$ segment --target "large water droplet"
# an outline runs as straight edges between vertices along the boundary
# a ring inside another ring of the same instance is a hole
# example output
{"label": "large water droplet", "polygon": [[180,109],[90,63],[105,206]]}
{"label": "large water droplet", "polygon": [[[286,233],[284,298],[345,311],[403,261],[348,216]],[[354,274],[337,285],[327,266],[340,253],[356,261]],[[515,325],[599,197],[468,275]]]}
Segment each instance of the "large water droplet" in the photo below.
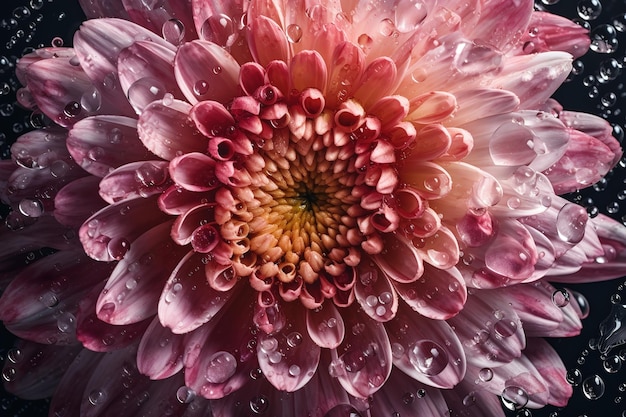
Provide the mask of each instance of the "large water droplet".
{"label": "large water droplet", "polygon": [[137,80],[128,88],[127,96],[130,103],[139,115],[147,105],[154,101],[162,99],[167,91],[161,81],[150,77],[145,77]]}
{"label": "large water droplet", "polygon": [[234,375],[237,367],[237,360],[233,355],[225,351],[220,351],[212,355],[207,366],[205,377],[207,381],[216,384],[220,384],[225,382]]}
{"label": "large water droplet", "polygon": [[422,340],[415,343],[408,352],[409,359],[411,363],[416,369],[425,374],[431,376],[437,375],[443,371],[448,364],[448,356],[446,351],[437,343],[431,340]]}
{"label": "large water droplet", "polygon": [[400,32],[405,33],[415,30],[424,20],[428,14],[428,9],[422,0],[411,0],[407,1],[399,2],[396,7],[394,21],[396,29]]}
{"label": "large water droplet", "polygon": [[184,23],[177,19],[170,19],[163,23],[162,30],[162,34],[164,39],[174,45],[179,45],[184,38],[185,34],[185,28]]}
{"label": "large water droplet", "polygon": [[590,49],[595,52],[600,53],[609,54],[615,52],[618,47],[617,31],[612,25],[604,24],[593,29],[590,35],[591,40]]}
{"label": "large water droplet", "polygon": [[506,386],[501,395],[501,400],[503,404],[507,409],[512,410],[517,410],[525,407],[529,400],[528,394],[523,388],[515,386]]}
{"label": "large water droplet", "polygon": [[605,391],[605,384],[603,380],[600,376],[596,375],[592,375],[584,380],[582,384],[582,390],[585,397],[591,400],[596,400],[602,397]]}
{"label": "large water droplet", "polygon": [[556,228],[559,238],[565,242],[570,243],[578,243],[583,239],[588,218],[586,210],[578,205],[571,203],[566,203],[560,210],[557,216],[556,223]]}
{"label": "large water droplet", "polygon": [[626,326],[623,325],[626,323],[626,305],[616,303],[618,304],[611,304],[611,313],[599,324],[600,336],[598,343],[598,347],[601,352],[606,354],[610,350],[615,347],[626,343]]}

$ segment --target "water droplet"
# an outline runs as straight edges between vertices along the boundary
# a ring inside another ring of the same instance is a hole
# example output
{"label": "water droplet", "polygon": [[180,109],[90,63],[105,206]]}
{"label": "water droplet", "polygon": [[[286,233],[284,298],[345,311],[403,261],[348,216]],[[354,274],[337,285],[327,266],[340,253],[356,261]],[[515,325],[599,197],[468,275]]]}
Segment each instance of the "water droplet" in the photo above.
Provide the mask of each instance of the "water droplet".
{"label": "water droplet", "polygon": [[106,396],[107,396],[105,392],[101,390],[95,389],[90,392],[88,396],[89,403],[94,406],[101,404],[106,400]]}
{"label": "water droplet", "polygon": [[493,371],[489,368],[482,368],[479,372],[478,376],[481,381],[486,382],[490,381],[493,377]]}
{"label": "water droplet", "polygon": [[602,397],[605,391],[605,384],[603,380],[600,376],[596,375],[592,375],[584,380],[582,384],[582,390],[585,397],[591,400],[596,400]]}
{"label": "water droplet", "polygon": [[611,374],[616,373],[620,370],[622,366],[622,362],[621,358],[617,355],[612,355],[608,357],[603,361],[603,367],[606,372]]}
{"label": "water droplet", "polygon": [[415,343],[408,352],[409,360],[414,367],[421,372],[429,376],[439,375],[448,365],[448,356],[446,351],[437,343],[431,340],[422,340]]}
{"label": "water droplet", "polygon": [[299,25],[295,24],[289,24],[286,30],[287,40],[292,43],[297,43],[301,40],[303,33],[302,29]]}
{"label": "water droplet", "polygon": [[270,403],[266,396],[261,395],[256,397],[255,397],[250,400],[249,406],[253,413],[257,414],[261,414],[266,412],[269,408]]}
{"label": "water droplet", "polygon": [[194,83],[193,89],[194,93],[194,94],[198,96],[202,96],[208,93],[209,89],[209,85],[207,81],[203,80],[199,80]]}
{"label": "water droplet", "polygon": [[39,217],[43,214],[44,210],[43,204],[40,200],[36,199],[24,198],[26,199],[21,200],[18,206],[19,211],[25,216],[35,218]]}
{"label": "water droplet", "polygon": [[234,375],[237,367],[237,360],[233,355],[225,351],[220,351],[212,355],[208,363],[205,375],[206,380],[215,384],[220,384],[225,382]]}
{"label": "water droplet", "polygon": [[399,32],[406,33],[415,30],[424,20],[428,14],[428,9],[422,0],[415,0],[413,1],[408,1],[398,2],[396,7],[394,20],[395,26]]}
{"label": "water droplet", "polygon": [[459,72],[469,75],[484,74],[495,70],[500,67],[502,60],[502,54],[496,50],[486,45],[479,45],[471,42],[463,41],[457,44],[454,52],[453,65]]}
{"label": "water droplet", "polygon": [[130,103],[138,114],[142,112],[144,108],[154,101],[162,99],[167,91],[166,91],[164,86],[160,80],[149,77],[145,77],[137,80],[130,86],[127,92],[127,97]]}
{"label": "water droplet", "polygon": [[176,397],[179,402],[183,404],[188,404],[192,402],[194,400],[195,396],[195,392],[191,389],[185,386],[181,386],[177,391],[176,393]]}
{"label": "water droplet", "polygon": [[183,23],[179,20],[174,18],[175,19],[170,19],[163,23],[162,30],[162,34],[164,39],[174,45],[179,45],[183,41],[185,34],[185,27]]}
{"label": "water droplet", "polygon": [[567,290],[563,289],[558,289],[553,292],[552,297],[552,301],[557,307],[561,307],[562,308],[568,305],[569,303],[570,298],[569,293]]}
{"label": "water droplet", "polygon": [[602,5],[600,0],[580,0],[577,5],[577,11],[579,16],[583,19],[587,21],[593,20],[597,19],[600,15],[602,11]]}
{"label": "water droplet", "polygon": [[73,101],[69,103],[64,107],[64,112],[65,116],[72,118],[77,116],[79,115],[81,110],[81,105],[77,102]]}
{"label": "water droplet", "polygon": [[301,372],[301,368],[297,365],[291,365],[289,368],[288,372],[290,376],[295,377],[299,376]]}
{"label": "water droplet", "polygon": [[609,54],[615,52],[618,47],[617,31],[612,25],[604,24],[605,25],[600,25],[593,29],[590,35],[591,40],[590,49],[595,52],[600,53]]}
{"label": "water droplet", "polygon": [[515,386],[506,386],[501,395],[501,400],[504,406],[508,409],[513,411],[525,407],[529,400],[528,394],[523,388]]}
{"label": "water droplet", "polygon": [[291,332],[287,337],[287,342],[288,346],[293,347],[299,346],[302,342],[303,341],[303,337],[301,333],[297,332]]}
{"label": "water droplet", "polygon": [[585,209],[573,203],[566,203],[560,210],[557,216],[556,223],[556,227],[559,238],[565,242],[570,243],[577,243],[581,241],[584,236],[586,224],[587,224],[588,216]]}
{"label": "water droplet", "polygon": [[14,367],[7,367],[3,369],[2,376],[4,381],[9,382],[13,381],[14,380],[17,373]]}
{"label": "water droplet", "polygon": [[235,25],[230,17],[224,14],[213,14],[203,24],[200,30],[200,34],[203,39],[210,41],[224,47],[231,47],[235,42],[237,38],[237,34]]}
{"label": "water droplet", "polygon": [[66,312],[66,313],[61,314],[57,320],[57,327],[61,332],[65,333],[69,333],[74,331],[76,326],[76,319],[74,315],[70,313]]}
{"label": "water droplet", "polygon": [[357,350],[352,350],[343,354],[340,359],[346,371],[351,373],[355,373],[361,370],[365,365],[367,360],[364,354]]}
{"label": "water droplet", "polygon": [[81,106],[86,112],[91,113],[97,112],[101,108],[102,100],[100,92],[94,88],[90,90],[83,93],[81,97]]}

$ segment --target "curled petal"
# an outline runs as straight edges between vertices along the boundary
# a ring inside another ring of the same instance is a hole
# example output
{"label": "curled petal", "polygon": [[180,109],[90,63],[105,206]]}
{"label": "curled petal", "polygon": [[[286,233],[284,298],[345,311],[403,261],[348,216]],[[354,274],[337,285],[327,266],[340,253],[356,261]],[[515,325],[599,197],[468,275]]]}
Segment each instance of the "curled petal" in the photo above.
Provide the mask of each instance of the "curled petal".
{"label": "curled petal", "polygon": [[415,123],[428,124],[440,122],[452,115],[456,109],[457,104],[455,96],[449,93],[440,91],[435,91],[418,96],[411,100],[408,119]]}
{"label": "curled petal", "polygon": [[216,170],[215,168],[216,164],[215,160],[204,154],[194,152],[178,157],[171,161],[169,167],[170,175],[175,182],[187,190],[196,192],[209,191],[215,189],[218,185]]}

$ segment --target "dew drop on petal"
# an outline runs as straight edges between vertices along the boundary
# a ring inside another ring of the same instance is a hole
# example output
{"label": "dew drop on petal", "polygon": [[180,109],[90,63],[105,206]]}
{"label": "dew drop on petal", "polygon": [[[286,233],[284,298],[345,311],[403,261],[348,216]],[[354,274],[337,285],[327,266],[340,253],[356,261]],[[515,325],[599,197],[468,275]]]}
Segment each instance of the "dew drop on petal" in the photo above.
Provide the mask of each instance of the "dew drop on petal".
{"label": "dew drop on petal", "polygon": [[205,374],[206,380],[217,385],[225,382],[234,375],[237,367],[237,360],[233,355],[225,351],[220,351],[213,354],[209,360]]}
{"label": "dew drop on petal", "polygon": [[346,371],[352,373],[357,372],[364,368],[367,359],[363,353],[357,350],[350,350],[342,355],[340,358]]}
{"label": "dew drop on petal", "polygon": [[44,213],[44,209],[43,205],[41,201],[37,199],[25,198],[19,202],[18,208],[21,213],[25,216],[35,218],[39,217]]}
{"label": "dew drop on petal", "polygon": [[525,407],[529,400],[528,394],[523,388],[515,386],[506,386],[502,392],[501,396],[501,400],[503,404],[507,409],[512,410],[517,410]]}
{"label": "dew drop on petal", "polygon": [[431,376],[437,375],[443,371],[448,364],[448,356],[444,348],[443,348],[437,343],[431,340],[422,340],[415,343],[408,352],[409,360],[415,368],[426,375]]}
{"label": "dew drop on petal", "polygon": [[568,291],[564,289],[558,289],[553,292],[553,293],[551,297],[552,301],[557,307],[561,307],[562,308],[568,305],[570,300],[570,296]]}
{"label": "dew drop on petal", "polygon": [[170,19],[163,23],[162,28],[162,34],[164,39],[174,45],[179,45],[184,38],[185,34],[185,27],[183,23],[179,20],[174,18],[175,19]]}
{"label": "dew drop on petal", "polygon": [[150,77],[145,77],[137,80],[130,86],[127,92],[127,97],[130,103],[139,115],[147,105],[154,101],[163,99],[166,91],[161,81]]}
{"label": "dew drop on petal", "polygon": [[207,81],[203,80],[199,80],[194,83],[193,90],[194,94],[198,96],[203,96],[208,93],[209,89],[209,85]]}
{"label": "dew drop on petal", "polygon": [[622,359],[617,355],[612,355],[608,357],[603,361],[603,367],[606,372],[612,374],[619,372],[622,366]]}
{"label": "dew drop on petal", "polygon": [[570,243],[578,243],[583,239],[588,218],[586,210],[582,207],[572,203],[566,203],[560,210],[557,216],[556,223],[556,228],[559,238],[565,242]]}
{"label": "dew drop on petal", "polygon": [[299,25],[295,24],[291,24],[287,26],[286,33],[288,41],[292,43],[299,43],[302,38],[303,33],[302,29]]}
{"label": "dew drop on petal", "polygon": [[596,400],[602,397],[605,391],[605,385],[604,381],[600,376],[596,375],[592,375],[584,380],[582,384],[582,390],[585,397],[591,400]]}
{"label": "dew drop on petal", "polygon": [[409,1],[399,2],[396,7],[394,20],[395,26],[399,32],[406,33],[415,30],[424,20],[428,14],[427,8],[422,0],[415,0],[413,1]]}
{"label": "dew drop on petal", "polygon": [[105,391],[99,390],[100,389],[95,389],[90,392],[88,396],[88,400],[91,405],[95,406],[101,404],[105,401],[107,396]]}
{"label": "dew drop on petal", "polygon": [[490,381],[493,377],[493,371],[489,368],[481,368],[478,375],[480,380],[484,382],[486,382]]}
{"label": "dew drop on petal", "polygon": [[65,106],[63,111],[65,116],[72,118],[77,116],[79,115],[81,110],[81,106],[79,102],[72,101]]}

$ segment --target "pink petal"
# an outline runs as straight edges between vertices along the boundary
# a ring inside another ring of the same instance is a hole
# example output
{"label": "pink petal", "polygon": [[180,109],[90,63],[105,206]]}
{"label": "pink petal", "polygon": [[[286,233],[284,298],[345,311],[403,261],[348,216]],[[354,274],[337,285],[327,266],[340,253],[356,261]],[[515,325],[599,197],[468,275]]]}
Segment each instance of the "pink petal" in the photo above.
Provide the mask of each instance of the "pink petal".
{"label": "pink petal", "polygon": [[[256,350],[255,345],[257,341],[250,331],[254,326],[249,308],[243,308],[237,303],[230,302],[225,308],[224,314],[217,317],[191,334],[186,341],[185,362],[185,382],[187,386],[203,397],[211,399],[221,398],[238,390],[250,380],[250,372],[258,367]],[[240,332],[232,332],[232,323],[237,323],[243,326]],[[246,296],[253,296],[249,291]]]}
{"label": "pink petal", "polygon": [[101,352],[106,352],[118,350],[136,342],[144,332],[149,324],[151,320],[146,320],[122,326],[109,324],[102,321],[96,316],[96,303],[101,290],[104,286],[104,281],[101,281],[93,287],[91,291],[80,301],[79,309],[77,313],[77,323],[76,336],[83,346],[89,350]]}
{"label": "pink petal", "polygon": [[[128,247],[140,235],[149,229],[168,220],[167,216],[159,210],[156,201],[156,197],[149,197],[145,199],[141,198],[121,202],[105,207],[86,220],[79,230],[79,237],[86,253],[94,259],[102,261],[110,261],[124,257],[125,251],[121,247]],[[133,218],[133,222],[126,222],[126,214],[129,218]]]}
{"label": "pink petal", "polygon": [[479,21],[471,28],[469,36],[473,39],[496,47],[502,50],[511,49],[526,30],[530,21],[533,11],[533,4],[529,1],[520,1],[512,4],[507,0],[495,0],[481,9]]}
{"label": "pink petal", "polygon": [[[372,415],[381,416],[391,416],[396,413],[402,416],[443,416],[449,413],[449,408],[440,391],[421,384],[410,377],[401,372],[394,370],[385,385],[373,398],[371,409]],[[425,394],[418,398],[418,392]]]}
{"label": "pink petal", "polygon": [[590,42],[588,30],[566,18],[555,14],[537,11],[532,14],[529,26],[530,30],[522,36],[519,42],[520,53],[533,53],[549,51],[564,51],[573,55],[573,58],[578,58],[587,52]]}
{"label": "pink petal", "polygon": [[422,260],[417,251],[410,243],[400,239],[399,237],[392,234],[384,234],[383,240],[385,251],[378,255],[374,255],[372,259],[386,276],[397,282],[408,283],[413,282],[420,278],[424,270]]}
{"label": "pink petal", "polygon": [[399,164],[398,169],[398,175],[401,181],[410,184],[424,199],[431,200],[441,198],[448,194],[452,188],[452,179],[449,173],[438,164],[430,162],[422,162],[411,164]]}
{"label": "pink petal", "polygon": [[158,299],[169,275],[179,261],[188,252],[188,248],[177,246],[168,238],[172,222],[166,222],[152,228],[134,240],[127,254],[116,266],[98,300],[96,307],[98,318],[110,324],[123,325],[135,323],[149,318],[157,313]]}
{"label": "pink petal", "polygon": [[[79,165],[91,174],[102,177],[108,174],[111,170],[129,162],[147,159],[151,159],[150,154],[138,138],[136,120],[121,116],[93,116],[80,121],[70,130],[67,142],[68,150]],[[124,148],[124,152],[119,151]]]}
{"label": "pink petal", "polygon": [[105,203],[100,197],[97,191],[100,178],[92,176],[87,176],[71,182],[60,190],[55,197],[54,202],[54,218],[60,223],[66,226],[77,228],[88,218],[96,212],[104,207]]}
{"label": "pink petal", "polygon": [[[177,45],[185,40],[189,41],[197,38],[192,18],[192,11],[191,0],[177,1],[164,1],[159,3],[159,7],[150,7],[145,2],[137,0],[121,0],[131,20],[146,28],[151,30],[155,33],[163,36],[167,40]],[[183,28],[183,34],[176,36],[168,31],[168,21],[171,25],[173,20],[177,20]]]}
{"label": "pink petal", "polygon": [[117,66],[120,84],[129,101],[139,115],[150,102],[161,99],[168,93],[178,99],[182,99],[183,95],[179,89],[174,76],[174,63],[175,51],[152,42],[144,41],[138,41],[119,52]]}
{"label": "pink petal", "polygon": [[410,106],[408,119],[413,122],[423,124],[428,124],[440,122],[452,115],[456,109],[457,105],[455,96],[449,93],[441,91],[433,91],[414,98],[410,101]]}
{"label": "pink petal", "polygon": [[240,67],[233,57],[216,44],[200,40],[184,43],[177,51],[174,63],[175,75],[179,86],[184,95],[191,104],[195,104],[199,101],[212,100],[222,103],[227,103],[239,94],[238,80]]}
{"label": "pink petal", "polygon": [[550,394],[548,401],[549,404],[559,407],[565,407],[573,392],[572,386],[567,382],[565,374],[565,367],[557,352],[543,339],[540,338],[528,339],[527,347],[524,351],[525,354],[543,377],[548,387]]}
{"label": "pink petal", "polygon": [[158,307],[158,314],[161,324],[177,334],[184,334],[192,331],[212,319],[222,308],[233,294],[232,292],[217,291],[210,287],[204,272],[206,261],[206,255],[191,251],[182,258],[169,277],[160,297]]}
{"label": "pink petal", "polygon": [[445,321],[428,319],[417,315],[404,305],[399,311],[395,319],[385,324],[391,342],[394,365],[415,380],[430,386],[447,389],[452,388],[464,378],[466,361],[462,345],[454,331]]}
{"label": "pink petal", "polygon": [[333,360],[328,369],[332,376],[336,376],[346,392],[358,398],[365,398],[379,390],[388,378],[392,368],[392,356],[390,343],[385,329],[382,324],[360,314],[353,310],[345,310],[344,316],[347,332],[343,342],[337,350],[332,350]]}
{"label": "pink petal", "polygon": [[613,167],[614,159],[614,154],[612,150],[599,140],[576,130],[570,130],[570,137],[565,154],[553,165],[545,171],[546,176],[549,178],[555,189],[555,193],[562,194],[575,191],[588,186],[600,180]]}
{"label": "pink petal", "polygon": [[[285,34],[281,28],[272,20],[264,15],[260,15],[250,19],[247,40],[254,60],[263,66],[268,65],[271,61],[276,60],[287,62],[290,54],[289,47]],[[272,45],[272,48],[267,48],[267,45]]]}
{"label": "pink petal", "polygon": [[81,349],[72,362],[67,367],[62,377],[57,386],[50,404],[49,412],[53,415],[67,413],[77,415],[80,413],[80,406],[82,399],[83,387],[77,387],[76,381],[87,381],[98,364],[103,357],[100,353],[93,352],[87,349]]}
{"label": "pink petal", "polygon": [[291,78],[293,87],[299,91],[302,91],[308,88],[313,88],[318,90],[323,93],[325,92],[327,79],[327,70],[326,65],[320,54],[316,51],[301,51],[292,58],[290,65]]}
{"label": "pink petal", "polygon": [[351,97],[355,85],[365,68],[365,56],[361,48],[350,42],[344,42],[337,45],[335,48],[329,70],[327,98],[327,104],[332,108],[336,108],[337,105]]}
{"label": "pink petal", "polygon": [[394,287],[402,299],[417,312],[423,316],[437,320],[444,320],[452,317],[459,313],[464,307],[465,302],[467,298],[467,289],[461,275],[455,267],[446,270],[442,270],[424,264],[424,274],[421,279],[409,283],[393,282]]}
{"label": "pink petal", "polygon": [[319,346],[313,342],[305,328],[305,318],[299,308],[287,313],[289,320],[293,327],[284,329],[276,333],[260,335],[257,342],[257,356],[260,368],[270,383],[278,390],[290,392],[294,392],[306,385],[317,371],[321,350]]}
{"label": "pink petal", "polygon": [[138,347],[137,358],[137,366],[140,372],[154,380],[169,378],[183,368],[183,362],[182,360],[185,347],[184,336],[172,333],[168,328],[162,326],[158,318],[154,318],[146,330]]}
{"label": "pink petal", "polygon": [[396,82],[397,73],[397,69],[394,62],[389,57],[380,57],[370,62],[363,71],[359,84],[354,93],[354,98],[358,100],[364,107],[368,107],[391,92]]}
{"label": "pink petal", "polygon": [[107,265],[95,264],[78,252],[65,250],[46,257],[23,269],[5,289],[0,300],[0,318],[8,329],[17,336],[43,344],[71,345],[77,342],[75,333],[78,304],[91,287],[107,277],[112,269]]}
{"label": "pink petal", "polygon": [[99,194],[108,204],[114,204],[122,201],[140,198],[145,198],[152,195],[160,194],[172,184],[169,180],[168,164],[164,161],[139,161],[124,165],[114,170],[99,182]]}
{"label": "pink petal", "polygon": [[[454,410],[449,417],[481,416],[482,417],[505,417],[505,415],[500,398],[488,391],[482,386],[477,386],[474,381],[464,380],[453,389],[441,391],[448,405],[449,409]],[[492,370],[488,368],[488,372]]]}
{"label": "pink petal", "polygon": [[376,321],[385,322],[394,318],[398,308],[398,297],[393,287],[387,278],[379,268],[372,262],[361,261],[358,266],[358,273],[359,277],[356,281],[355,287],[355,296],[364,313]]}
{"label": "pink petal", "polygon": [[175,183],[180,186],[189,191],[200,192],[209,191],[215,189],[219,183],[217,177],[215,160],[203,153],[194,152],[175,158],[169,165],[170,174]]}
{"label": "pink petal", "polygon": [[119,17],[125,19],[129,18],[124,8],[122,0],[79,0],[80,6],[87,17],[91,18],[114,17]]}
{"label": "pink petal", "polygon": [[319,346],[324,348],[331,349],[338,347],[342,342],[345,335],[345,325],[341,313],[331,301],[324,304],[323,308],[314,310],[310,309],[306,309],[306,322],[309,335],[314,342]]}
{"label": "pink petal", "polygon": [[79,66],[71,65],[68,59],[59,58],[41,60],[28,66],[26,70],[27,85],[39,109],[47,116],[61,126],[68,127],[87,116],[95,113],[91,107],[83,108],[81,104],[85,98],[89,97],[90,92],[95,91],[90,80]]}
{"label": "pink petal", "polygon": [[459,314],[449,320],[448,323],[455,328],[456,334],[463,345],[468,363],[478,367],[492,367],[498,364],[505,364],[520,356],[522,350],[525,346],[525,337],[520,319],[514,309],[506,304],[501,304],[486,291],[481,291],[470,296]]}
{"label": "pink petal", "polygon": [[476,120],[495,115],[507,113],[517,110],[520,102],[517,96],[509,91],[497,89],[478,89],[466,89],[455,92],[458,108],[454,116],[454,125],[459,126],[471,121]]}
{"label": "pink petal", "polygon": [[3,375],[9,375],[8,379],[4,377],[4,386],[7,391],[26,400],[37,400],[49,397],[53,394],[58,383],[67,368],[81,349],[80,345],[63,346],[43,345],[21,340],[16,346],[10,355],[3,368]]}
{"label": "pink petal", "polygon": [[171,160],[181,154],[206,151],[207,145],[207,139],[199,134],[194,124],[189,119],[191,107],[188,103],[178,100],[174,100],[166,105],[163,101],[155,101],[144,108],[137,125],[137,132],[143,144],[156,155],[167,160]]}

